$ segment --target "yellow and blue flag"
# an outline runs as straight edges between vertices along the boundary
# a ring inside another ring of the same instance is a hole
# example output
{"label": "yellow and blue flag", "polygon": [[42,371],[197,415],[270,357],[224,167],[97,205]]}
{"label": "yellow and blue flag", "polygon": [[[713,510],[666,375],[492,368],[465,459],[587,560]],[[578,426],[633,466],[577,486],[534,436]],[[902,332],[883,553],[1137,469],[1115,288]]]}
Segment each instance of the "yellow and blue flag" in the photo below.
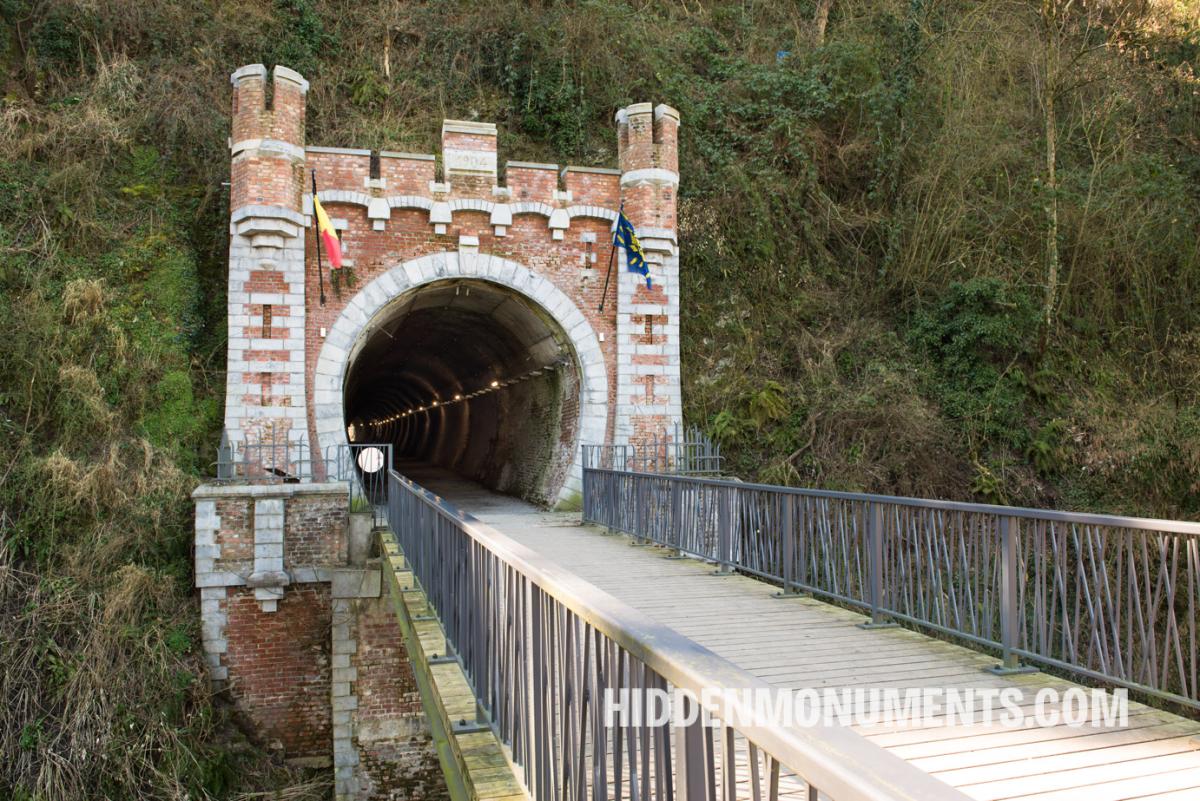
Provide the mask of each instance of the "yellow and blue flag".
{"label": "yellow and blue flag", "polygon": [[647,289],[651,288],[651,282],[648,265],[641,245],[636,235],[635,228],[631,222],[624,214],[622,209],[619,213],[614,229],[614,246],[619,245],[625,249],[628,270],[645,276]]}

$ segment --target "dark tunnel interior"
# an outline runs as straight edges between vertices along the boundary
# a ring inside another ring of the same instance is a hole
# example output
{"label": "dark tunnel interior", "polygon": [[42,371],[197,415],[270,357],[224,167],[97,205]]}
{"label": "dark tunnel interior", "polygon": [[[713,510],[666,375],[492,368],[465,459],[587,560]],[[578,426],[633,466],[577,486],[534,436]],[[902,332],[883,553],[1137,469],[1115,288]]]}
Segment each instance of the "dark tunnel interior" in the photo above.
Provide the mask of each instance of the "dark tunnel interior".
{"label": "dark tunnel interior", "polygon": [[579,371],[566,335],[546,312],[516,292],[484,281],[450,280],[429,284],[408,293],[376,316],[353,356],[345,385],[345,421],[350,442],[392,442],[397,460],[413,459],[436,464],[502,492],[549,505],[557,499],[574,451],[578,423]]}

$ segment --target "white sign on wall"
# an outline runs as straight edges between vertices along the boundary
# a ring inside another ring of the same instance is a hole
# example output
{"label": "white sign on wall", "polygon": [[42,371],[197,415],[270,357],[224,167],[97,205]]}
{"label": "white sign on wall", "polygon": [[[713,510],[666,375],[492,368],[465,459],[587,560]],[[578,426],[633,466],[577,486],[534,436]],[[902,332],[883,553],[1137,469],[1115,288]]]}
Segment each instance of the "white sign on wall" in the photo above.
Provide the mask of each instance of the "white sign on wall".
{"label": "white sign on wall", "polygon": [[447,148],[443,153],[444,166],[447,173],[459,172],[495,174],[497,167],[497,156],[496,152],[484,151],[466,150]]}

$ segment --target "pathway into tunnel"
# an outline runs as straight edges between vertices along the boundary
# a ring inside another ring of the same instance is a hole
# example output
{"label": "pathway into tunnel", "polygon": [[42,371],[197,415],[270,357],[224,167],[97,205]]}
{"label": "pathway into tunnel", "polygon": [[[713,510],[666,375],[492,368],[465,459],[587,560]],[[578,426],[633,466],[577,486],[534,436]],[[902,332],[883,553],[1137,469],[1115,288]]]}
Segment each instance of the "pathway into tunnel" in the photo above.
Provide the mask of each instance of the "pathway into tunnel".
{"label": "pathway into tunnel", "polygon": [[456,278],[426,284],[410,290],[373,318],[348,368],[343,397],[347,437],[352,442],[391,442],[398,459],[436,464],[494,490],[540,503],[553,503],[562,487],[577,445],[579,424],[580,369],[567,335],[545,310],[517,291],[488,281]]}

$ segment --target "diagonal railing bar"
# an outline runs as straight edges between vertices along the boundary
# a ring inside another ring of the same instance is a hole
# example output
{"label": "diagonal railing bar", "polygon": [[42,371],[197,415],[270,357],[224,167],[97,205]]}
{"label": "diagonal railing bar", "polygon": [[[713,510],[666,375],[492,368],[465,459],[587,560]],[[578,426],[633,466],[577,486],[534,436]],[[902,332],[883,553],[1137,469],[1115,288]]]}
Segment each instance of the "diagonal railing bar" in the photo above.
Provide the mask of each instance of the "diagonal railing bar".
{"label": "diagonal railing bar", "polygon": [[[474,691],[481,715],[508,747],[525,786],[535,801],[589,801],[599,799],[718,801],[749,781],[758,800],[805,792],[843,801],[966,801],[964,795],[848,729],[836,726],[794,728],[755,717],[754,693],[774,699],[787,690],[771,686],[673,630],[647,619],[635,610],[391,470],[387,517],[408,565],[436,613]],[[726,719],[706,718],[660,725],[645,716],[609,727],[601,717],[604,692],[644,689],[681,689],[702,698],[708,688],[740,691],[727,700]],[[668,513],[655,509],[653,517],[670,522]]]}
{"label": "diagonal railing bar", "polygon": [[[1067,512],[752,484],[719,479],[628,471],[606,466],[606,452],[585,446],[583,519],[716,563],[722,571],[735,570],[782,584],[785,593],[806,592],[848,603],[870,613],[874,624],[898,619],[1003,652],[1000,673],[1021,670],[1020,658],[1200,709],[1200,523]],[[726,511],[714,516],[709,509],[718,501]],[[731,537],[737,538],[735,550],[720,547]],[[662,518],[670,525],[645,525]]]}

